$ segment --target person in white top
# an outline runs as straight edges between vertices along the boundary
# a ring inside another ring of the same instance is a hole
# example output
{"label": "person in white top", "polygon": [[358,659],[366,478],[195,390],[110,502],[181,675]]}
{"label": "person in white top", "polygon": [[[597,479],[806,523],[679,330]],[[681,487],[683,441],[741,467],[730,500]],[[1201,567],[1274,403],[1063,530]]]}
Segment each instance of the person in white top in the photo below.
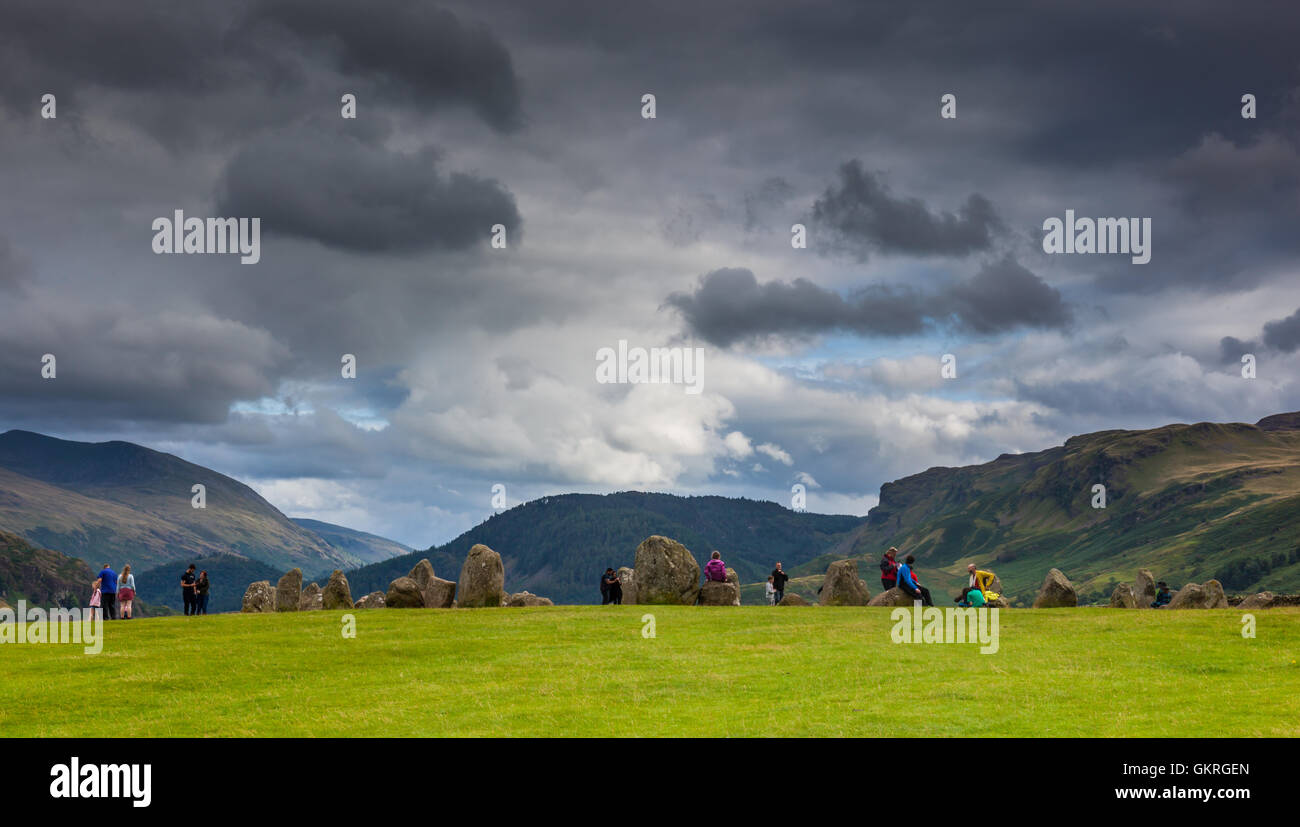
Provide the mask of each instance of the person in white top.
{"label": "person in white top", "polygon": [[769,605],[775,605],[775,590],[772,576],[769,576],[765,585],[765,596],[766,600]]}
{"label": "person in white top", "polygon": [[119,596],[123,619],[130,619],[133,615],[132,608],[135,595],[135,584],[134,577],[131,571],[131,567],[128,563],[124,568],[119,580]]}

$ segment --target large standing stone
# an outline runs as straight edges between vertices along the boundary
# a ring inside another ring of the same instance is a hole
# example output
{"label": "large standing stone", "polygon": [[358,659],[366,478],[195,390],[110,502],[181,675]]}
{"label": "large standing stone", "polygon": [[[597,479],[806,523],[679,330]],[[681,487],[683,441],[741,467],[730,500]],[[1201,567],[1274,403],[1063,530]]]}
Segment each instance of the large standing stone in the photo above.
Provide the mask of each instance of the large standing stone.
{"label": "large standing stone", "polygon": [[699,600],[700,605],[709,606],[740,606],[740,592],[737,584],[727,581],[705,581],[700,591]]}
{"label": "large standing stone", "polygon": [[1073,607],[1077,606],[1077,595],[1073,586],[1060,569],[1052,568],[1046,577],[1033,603],[1033,608],[1046,608]]}
{"label": "large standing stone", "polygon": [[1138,572],[1132,587],[1132,593],[1137,608],[1145,609],[1150,608],[1155,599],[1157,591],[1155,578],[1150,570],[1140,568]]}
{"label": "large standing stone", "polygon": [[1137,608],[1137,604],[1134,596],[1133,587],[1125,583],[1121,583],[1116,586],[1112,593],[1109,603],[1109,607],[1129,609]]}
{"label": "large standing stone", "polygon": [[252,613],[267,613],[276,611],[276,589],[266,580],[253,582],[247,588],[242,603],[241,612]]}
{"label": "large standing stone", "polygon": [[636,604],[635,570],[627,567],[620,567],[617,571],[617,576],[620,581],[622,590],[622,604]]}
{"label": "large standing stone", "polygon": [[470,550],[462,567],[458,586],[459,594],[457,600],[459,608],[498,607],[502,605],[504,577],[504,566],[499,554],[485,545],[476,544]]}
{"label": "large standing stone", "polygon": [[677,541],[657,535],[652,535],[644,540],[636,550],[634,563],[637,604],[677,604],[692,605],[696,603],[700,588],[700,566],[686,547]]}
{"label": "large standing stone", "polygon": [[864,581],[859,578],[856,560],[846,560],[833,561],[828,568],[822,586],[819,601],[820,605],[847,606],[864,606],[869,604],[870,594]]}
{"label": "large standing stone", "polygon": [[321,589],[317,583],[314,582],[309,584],[307,588],[303,590],[300,598],[299,611],[319,610],[323,608],[323,594]]}
{"label": "large standing stone", "polygon": [[524,607],[547,606],[555,606],[551,599],[535,595],[525,590],[522,592],[510,595],[505,604],[508,607]]}
{"label": "large standing stone", "polygon": [[385,607],[390,608],[424,608],[423,594],[416,581],[408,577],[399,577],[392,581],[385,596]]}
{"label": "large standing stone", "polygon": [[1202,585],[1192,583],[1186,584],[1175,594],[1168,605],[1168,609],[1204,609],[1229,608],[1228,604],[1221,585],[1219,581],[1211,579]]}
{"label": "large standing stone", "polygon": [[1236,607],[1240,609],[1265,609],[1272,608],[1276,602],[1276,595],[1270,591],[1264,591],[1262,592],[1248,596]]}
{"label": "large standing stone", "polygon": [[450,581],[437,577],[431,564],[426,558],[419,561],[407,576],[416,582],[422,592],[425,608],[451,608],[456,596],[457,585],[455,581]]}
{"label": "large standing stone", "polygon": [[360,609],[385,608],[386,604],[385,592],[380,591],[375,591],[368,594],[356,601],[354,608]]}
{"label": "large standing stone", "polygon": [[350,592],[350,587],[346,578],[341,570],[334,570],[331,575],[322,593],[322,608],[327,610],[346,609],[353,609],[354,605]]}
{"label": "large standing stone", "polygon": [[787,592],[777,606],[808,606],[813,605],[796,593],[792,592]]}
{"label": "large standing stone", "polygon": [[280,578],[276,587],[276,611],[282,612],[299,610],[301,598],[303,574],[300,568],[294,568]]}

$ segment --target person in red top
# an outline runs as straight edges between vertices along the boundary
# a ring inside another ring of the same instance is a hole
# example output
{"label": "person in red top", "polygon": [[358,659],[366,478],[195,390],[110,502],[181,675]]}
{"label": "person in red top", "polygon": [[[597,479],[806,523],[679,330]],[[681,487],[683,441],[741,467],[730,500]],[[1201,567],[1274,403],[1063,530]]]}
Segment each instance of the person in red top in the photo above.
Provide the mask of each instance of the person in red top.
{"label": "person in red top", "polygon": [[897,575],[899,564],[896,558],[897,548],[891,547],[883,555],[880,563],[882,588],[886,591],[897,586]]}

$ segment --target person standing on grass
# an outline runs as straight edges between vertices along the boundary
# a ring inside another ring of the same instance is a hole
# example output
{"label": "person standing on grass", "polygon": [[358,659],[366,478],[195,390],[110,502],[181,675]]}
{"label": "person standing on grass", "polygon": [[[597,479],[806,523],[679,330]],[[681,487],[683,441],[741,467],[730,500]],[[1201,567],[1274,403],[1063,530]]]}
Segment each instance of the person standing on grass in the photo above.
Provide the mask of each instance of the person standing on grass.
{"label": "person standing on grass", "polygon": [[769,605],[776,605],[775,594],[775,589],[773,583],[773,577],[769,576],[765,585],[765,594],[766,600]]}
{"label": "person standing on grass", "polygon": [[97,578],[92,585],[92,593],[89,603],[92,618],[98,613],[102,619],[102,596],[101,587],[102,581]]}
{"label": "person standing on grass", "polygon": [[774,603],[779,604],[783,598],[784,594],[784,588],[789,578],[787,574],[783,571],[782,562],[778,561],[770,576],[771,578],[774,591]]}
{"label": "person standing on grass", "polygon": [[921,600],[924,606],[933,606],[930,593],[928,589],[920,585],[915,575],[913,568],[915,557],[909,554],[906,558],[904,564],[898,568],[898,587],[915,600]]}
{"label": "person standing on grass", "polygon": [[608,568],[604,577],[603,585],[606,590],[607,602],[617,605],[621,605],[623,595],[621,581],[613,568]]}
{"label": "person standing on grass", "polygon": [[135,595],[135,581],[130,564],[126,564],[119,578],[119,600],[122,611],[122,619],[131,619],[133,615],[133,602]]}
{"label": "person standing on grass", "polygon": [[200,574],[195,585],[195,609],[194,614],[207,614],[207,604],[210,584],[206,570],[203,570]]}
{"label": "person standing on grass", "polygon": [[105,619],[117,619],[116,604],[118,576],[112,569],[109,563],[105,563],[98,576],[101,582],[101,598]]}
{"label": "person standing on grass", "polygon": [[899,566],[896,556],[898,551],[896,547],[891,547],[883,555],[880,563],[881,575],[881,581],[883,589],[887,591],[897,586],[897,574]]}
{"label": "person standing on grass", "polygon": [[196,597],[194,589],[196,581],[195,571],[196,567],[194,564],[190,564],[186,571],[182,576],[181,580],[182,594],[184,606],[184,614],[187,616],[194,614],[194,609],[196,602]]}

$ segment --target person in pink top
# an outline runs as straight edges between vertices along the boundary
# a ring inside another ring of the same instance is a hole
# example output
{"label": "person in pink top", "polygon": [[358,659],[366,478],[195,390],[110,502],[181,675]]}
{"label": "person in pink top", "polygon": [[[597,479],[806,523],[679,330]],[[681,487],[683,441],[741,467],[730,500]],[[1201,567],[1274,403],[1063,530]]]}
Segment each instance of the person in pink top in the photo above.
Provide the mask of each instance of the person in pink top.
{"label": "person in pink top", "polygon": [[705,567],[705,578],[710,581],[725,582],[727,578],[726,569],[725,565],[721,559],[720,552],[715,550]]}

